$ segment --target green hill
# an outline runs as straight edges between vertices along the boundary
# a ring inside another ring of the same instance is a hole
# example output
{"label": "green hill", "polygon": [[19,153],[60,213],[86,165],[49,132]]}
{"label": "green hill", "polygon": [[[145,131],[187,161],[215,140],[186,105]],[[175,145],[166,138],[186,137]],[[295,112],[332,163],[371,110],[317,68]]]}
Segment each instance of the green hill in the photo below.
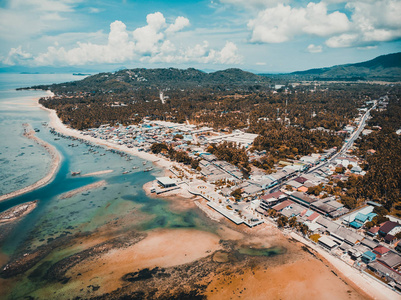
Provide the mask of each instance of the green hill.
{"label": "green hill", "polygon": [[206,73],[193,68],[183,69],[170,68],[166,69],[143,69],[126,69],[111,73],[101,73],[87,77],[81,80],[77,81],[59,84],[35,86],[31,88],[42,89],[49,89],[55,92],[63,93],[70,92],[128,92],[133,90],[153,88],[160,89],[190,89],[205,88],[222,90],[235,89],[246,89],[263,86],[267,86],[271,83],[268,78],[238,69],[229,69],[210,73]]}
{"label": "green hill", "polygon": [[339,65],[327,68],[310,69],[310,70],[294,72],[287,75],[299,78],[313,80],[376,80],[401,81],[401,52],[397,53],[380,56],[368,61],[352,64]]}

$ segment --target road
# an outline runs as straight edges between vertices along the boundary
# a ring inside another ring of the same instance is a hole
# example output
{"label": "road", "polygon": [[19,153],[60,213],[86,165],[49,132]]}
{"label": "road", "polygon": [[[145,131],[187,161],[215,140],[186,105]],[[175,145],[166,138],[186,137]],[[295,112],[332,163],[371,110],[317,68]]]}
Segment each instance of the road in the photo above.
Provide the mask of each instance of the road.
{"label": "road", "polygon": [[366,122],[370,114],[371,110],[375,109],[377,105],[378,101],[379,100],[375,100],[375,102],[373,106],[366,112],[359,123],[357,128],[348,140],[343,146],[339,152],[338,152],[325,162],[306,171],[306,173],[311,173],[319,169],[332,163],[337,158],[342,155],[343,155],[350,149],[354,142],[360,135],[364,128],[366,124]]}
{"label": "road", "polygon": [[375,100],[374,105],[364,114],[359,123],[357,128],[348,140],[349,141],[345,142],[341,150],[334,155],[327,161],[307,170],[303,171],[304,172],[299,172],[295,175],[282,182],[278,185],[268,190],[267,192],[270,193],[277,191],[289,181],[296,177],[300,176],[303,173],[307,173],[305,174],[311,173],[320,169],[334,162],[336,158],[345,154],[350,148],[353,144],[355,140],[359,137],[365,126],[371,111],[376,108],[378,101],[379,100]]}

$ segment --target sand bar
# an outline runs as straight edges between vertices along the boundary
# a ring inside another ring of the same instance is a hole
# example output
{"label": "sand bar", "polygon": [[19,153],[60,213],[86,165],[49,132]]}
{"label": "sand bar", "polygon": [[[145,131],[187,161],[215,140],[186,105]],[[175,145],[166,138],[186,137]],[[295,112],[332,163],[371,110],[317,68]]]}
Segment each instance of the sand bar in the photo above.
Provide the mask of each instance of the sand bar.
{"label": "sand bar", "polygon": [[106,174],[114,172],[114,170],[104,170],[102,171],[98,171],[90,173],[88,173],[80,176],[85,177],[94,176]]}
{"label": "sand bar", "polygon": [[0,224],[7,223],[14,221],[28,214],[37,207],[38,200],[37,202],[37,200],[25,203],[13,207],[1,213],[0,214]]}
{"label": "sand bar", "polygon": [[45,185],[51,181],[54,177],[58,170],[60,166],[61,159],[60,155],[54,146],[44,141],[36,136],[34,131],[29,124],[23,124],[25,131],[24,136],[34,141],[45,149],[50,154],[52,162],[51,163],[50,169],[47,175],[33,184],[21,189],[5,194],[0,196],[0,202],[23,194],[34,190]]}
{"label": "sand bar", "polygon": [[65,193],[59,196],[60,199],[63,199],[70,198],[78,194],[89,190],[98,188],[103,186],[106,185],[106,181],[105,180],[101,180],[101,181],[96,182],[73,190]]}

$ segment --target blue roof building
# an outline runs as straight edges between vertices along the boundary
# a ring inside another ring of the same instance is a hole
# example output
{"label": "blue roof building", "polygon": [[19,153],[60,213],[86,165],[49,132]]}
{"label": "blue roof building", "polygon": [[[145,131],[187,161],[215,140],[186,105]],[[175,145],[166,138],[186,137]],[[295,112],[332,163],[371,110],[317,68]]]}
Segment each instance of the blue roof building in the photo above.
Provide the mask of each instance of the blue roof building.
{"label": "blue roof building", "polygon": [[361,258],[363,262],[367,264],[375,260],[376,258],[376,254],[370,251],[365,251],[367,252],[363,253]]}

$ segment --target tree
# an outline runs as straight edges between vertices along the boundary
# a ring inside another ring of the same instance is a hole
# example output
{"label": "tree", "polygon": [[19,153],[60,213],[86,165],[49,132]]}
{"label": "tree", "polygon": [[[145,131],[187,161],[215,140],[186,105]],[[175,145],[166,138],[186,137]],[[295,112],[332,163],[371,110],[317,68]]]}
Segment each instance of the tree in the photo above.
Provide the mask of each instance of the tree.
{"label": "tree", "polygon": [[288,219],[286,216],[282,215],[277,219],[277,224],[279,228],[284,227],[287,225]]}
{"label": "tree", "polygon": [[231,194],[231,196],[233,196],[236,201],[240,201],[241,199],[242,190],[239,188],[235,189]]}
{"label": "tree", "polygon": [[288,222],[289,226],[293,228],[296,227],[297,223],[296,217],[294,216],[290,218]]}
{"label": "tree", "polygon": [[164,150],[166,150],[167,152],[168,146],[166,144],[162,143],[156,143],[152,144],[150,148],[153,153],[157,154],[163,151]]}

